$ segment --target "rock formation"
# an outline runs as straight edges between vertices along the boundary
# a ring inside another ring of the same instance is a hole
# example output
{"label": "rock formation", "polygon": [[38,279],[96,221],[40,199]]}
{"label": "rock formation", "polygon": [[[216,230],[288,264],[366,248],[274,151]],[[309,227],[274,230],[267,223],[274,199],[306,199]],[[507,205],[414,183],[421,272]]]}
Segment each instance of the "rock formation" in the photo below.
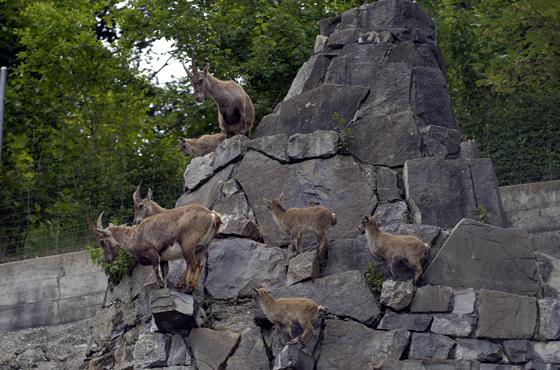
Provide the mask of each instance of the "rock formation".
{"label": "rock formation", "polygon": [[[536,256],[524,232],[506,228],[492,162],[461,153],[461,134],[453,116],[442,57],[437,47],[435,22],[410,0],[382,0],[321,21],[313,55],[300,69],[284,101],[259,123],[252,140],[239,135],[226,140],[212,153],[192,160],[185,172],[185,193],[177,202],[177,206],[195,202],[217,210],[225,217],[219,238],[211,245],[205,277],[192,297],[154,288],[151,268],[136,267],[132,275],[111,290],[93,322],[93,331],[85,364],[93,369],[344,369],[553,369],[560,365],[560,301],[542,295]],[[285,250],[290,238],[277,227],[263,200],[284,193],[286,207],[303,207],[313,203],[325,205],[337,214],[338,224],[329,230],[329,256],[318,279],[310,280],[314,262],[315,238],[304,241],[305,253],[289,261]],[[382,213],[382,224],[392,233],[415,234],[431,246],[418,289],[405,282],[411,271],[401,260],[394,281],[390,281],[385,264],[370,254],[356,227],[363,216],[376,212]],[[287,345],[255,305],[251,288],[266,285],[275,297],[306,296],[329,308],[329,317],[316,321],[316,336],[303,348]],[[185,264],[178,260],[170,265],[169,283],[176,281]],[[376,288],[375,270],[387,281]]]}

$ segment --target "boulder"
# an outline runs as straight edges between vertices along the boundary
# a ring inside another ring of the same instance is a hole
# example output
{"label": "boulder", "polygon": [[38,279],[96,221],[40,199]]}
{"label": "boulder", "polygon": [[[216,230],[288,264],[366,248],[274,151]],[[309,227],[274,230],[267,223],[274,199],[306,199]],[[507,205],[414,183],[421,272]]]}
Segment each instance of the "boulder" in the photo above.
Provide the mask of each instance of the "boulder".
{"label": "boulder", "polygon": [[190,332],[188,340],[190,345],[199,370],[214,370],[220,368],[224,368],[228,358],[238,345],[239,339],[239,334],[226,331],[218,331],[206,328],[195,328]]}
{"label": "boulder", "polygon": [[339,135],[336,131],[330,130],[320,130],[307,134],[295,134],[289,137],[287,149],[288,157],[292,160],[301,160],[320,157],[327,158],[337,153],[338,147]]}
{"label": "boulder", "polygon": [[534,350],[536,354],[540,359],[546,363],[560,364],[560,341],[550,341],[548,342],[538,342],[534,344]]}
{"label": "boulder", "polygon": [[311,279],[313,274],[313,269],[316,252],[314,251],[309,251],[298,254],[296,257],[291,258],[288,264],[287,277],[287,281],[288,285],[292,285],[305,280]]}
{"label": "boulder", "polygon": [[465,339],[457,339],[454,358],[461,360],[474,360],[484,362],[499,362],[503,357],[503,352],[499,344],[493,343],[485,340]]}
{"label": "boulder", "polygon": [[560,259],[541,252],[536,252],[535,255],[537,259],[538,269],[540,277],[542,293],[543,297],[552,298],[560,298]]}
{"label": "boulder", "polygon": [[254,213],[248,202],[244,193],[242,192],[238,192],[234,194],[223,198],[216,203],[213,209],[221,215],[222,224],[219,230],[219,234],[227,235],[231,235],[253,239],[259,239],[259,234]]}
{"label": "boulder", "polygon": [[143,333],[145,334],[140,334],[134,346],[134,368],[145,368],[161,366],[165,366],[167,359],[167,353],[170,343],[170,337],[166,335],[157,333]]}
{"label": "boulder", "polygon": [[387,330],[395,330],[402,329],[404,330],[421,332],[426,331],[432,321],[432,315],[425,314],[396,313],[388,309],[377,327],[378,329]]}
{"label": "boulder", "polygon": [[[284,100],[287,100],[303,92],[313,89],[320,85],[330,64],[330,58],[321,54],[316,54],[303,64],[298,71]],[[324,40],[322,49],[326,40]]]}
{"label": "boulder", "polygon": [[451,287],[427,285],[422,287],[417,288],[416,293],[410,307],[411,312],[451,312],[453,295]]}
{"label": "boulder", "polygon": [[[312,203],[318,203],[331,209],[337,216],[338,223],[328,231],[328,236],[335,235],[339,238],[349,238],[357,236],[358,232],[356,228],[363,216],[372,212],[376,204],[376,200],[373,188],[367,183],[356,161],[348,156],[337,156],[326,159],[313,159],[288,165],[280,163],[260,153],[253,151],[249,151],[244,158],[237,172],[236,178],[242,186],[255,213],[260,230],[266,244],[276,246],[289,244],[290,240],[289,236],[279,229],[272,217],[263,199],[276,197],[283,192],[285,199],[284,206],[288,208],[293,207],[305,207]],[[346,189],[342,193],[336,189]]]}
{"label": "boulder", "polygon": [[284,255],[281,249],[268,247],[252,240],[236,238],[215,240],[210,246],[208,260],[208,273],[205,285],[207,292],[215,299],[227,299],[252,296],[252,288],[261,286],[265,283],[280,281],[284,279]]}
{"label": "boulder", "polygon": [[430,157],[451,158],[458,158],[460,150],[460,145],[463,135],[460,131],[440,126],[431,125],[426,127],[421,128],[420,131],[424,138],[423,142],[428,152]]}
{"label": "boulder", "polygon": [[377,188],[377,192],[380,202],[390,202],[401,199],[401,191],[398,185],[398,173],[389,168],[385,167],[378,167],[376,176]]}
{"label": "boulder", "polygon": [[306,282],[297,284],[287,287],[277,287],[271,288],[271,293],[275,298],[284,297],[306,297],[312,299],[319,304],[327,307],[328,311],[335,315],[343,317],[348,317],[366,324],[371,324],[375,322],[380,315],[380,311],[371,291],[369,289],[362,274],[358,271],[348,271]]}
{"label": "boulder", "polygon": [[479,370],[479,363],[475,361],[447,360],[405,360],[401,361],[388,362],[379,369],[381,370]]}
{"label": "boulder", "polygon": [[275,113],[270,115],[257,126],[255,137],[259,137],[283,133],[290,135],[298,133],[309,133],[319,130],[332,130],[339,126],[347,124],[353,117],[356,110],[368,91],[368,87],[349,86],[334,84],[323,84],[311,90],[302,93],[280,103],[275,109]]}
{"label": "boulder", "polygon": [[455,341],[445,336],[439,334],[423,333],[412,333],[410,349],[409,350],[409,359],[448,359],[455,344]]}
{"label": "boulder", "polygon": [[[401,166],[409,159],[422,157],[422,139],[417,127],[413,114],[408,111],[393,113],[379,113],[375,112],[361,115],[358,119],[350,123],[348,130],[350,133],[347,147],[348,151],[362,162],[376,165],[393,167],[397,166]],[[375,131],[375,135],[371,134]]]}
{"label": "boulder", "polygon": [[548,298],[547,299],[538,299],[538,310],[539,314],[538,323],[538,328],[536,338],[540,340],[556,340],[560,338],[560,300]]}
{"label": "boulder", "polygon": [[433,317],[432,325],[430,330],[434,333],[457,337],[469,337],[473,330],[473,328],[476,323],[476,317],[469,315],[447,314],[438,314]]}
{"label": "boulder", "polygon": [[507,340],[502,342],[505,354],[511,363],[524,363],[538,358],[534,350],[534,343],[528,340]]}
{"label": "boulder", "polygon": [[360,12],[362,23],[365,29],[370,30],[414,29],[422,33],[428,38],[435,38],[436,32],[436,28],[434,20],[427,15],[418,4],[410,1],[391,0],[381,1],[361,7]]}
{"label": "boulder", "polygon": [[489,159],[464,160],[460,159],[449,160],[433,158],[412,159],[405,162],[403,173],[403,179],[407,201],[411,207],[412,215],[416,223],[428,224],[448,228],[452,227],[464,217],[473,218],[485,213],[484,219],[487,223],[498,226],[505,226],[505,219],[497,182],[492,164]]}
{"label": "boulder", "polygon": [[234,370],[243,370],[247,369],[262,370],[269,370],[269,362],[262,337],[260,328],[254,327],[246,330],[242,333],[240,342],[234,354],[227,360],[227,369]]}
{"label": "boulder", "polygon": [[398,360],[401,356],[404,350],[407,345],[410,334],[406,331],[401,330],[393,331],[377,331],[353,321],[327,320],[323,339],[323,343],[320,357],[317,364],[317,368],[322,370],[335,369],[368,369],[377,368],[387,361]]}
{"label": "boulder", "polygon": [[314,54],[317,54],[322,52],[325,51],[325,48],[328,41],[328,37],[321,35],[317,35],[315,40],[314,49]]}
{"label": "boulder", "polygon": [[215,157],[213,163],[213,171],[216,172],[230,163],[235,161],[242,157],[245,154],[249,140],[248,136],[242,135],[236,135],[232,137],[227,139],[226,139],[216,147],[215,153]]}
{"label": "boulder", "polygon": [[154,322],[160,332],[165,333],[173,333],[179,331],[187,331],[196,325],[194,300],[192,296],[174,290],[164,289],[153,289],[150,293],[150,306]]}
{"label": "boulder", "polygon": [[415,292],[415,287],[412,280],[403,281],[387,280],[384,281],[382,286],[380,302],[384,305],[392,308],[398,311],[408,307],[412,300],[414,296]]}
{"label": "boulder", "polygon": [[189,190],[193,190],[199,186],[204,182],[211,177],[214,172],[214,166],[215,152],[211,152],[204,156],[193,158],[187,166],[184,173],[184,183],[185,189]]}
{"label": "boulder", "polygon": [[266,155],[278,161],[287,163],[289,160],[287,152],[287,148],[288,136],[284,134],[265,136],[252,140],[248,144],[248,148],[257,151]]}
{"label": "boulder", "polygon": [[174,207],[179,207],[185,205],[195,203],[200,204],[211,209],[219,198],[222,185],[229,179],[235,166],[230,165],[217,173],[201,186],[195,190],[187,192],[178,199]]}
{"label": "boulder", "polygon": [[374,45],[370,44],[349,44],[344,46],[339,56],[335,57],[330,64],[325,77],[325,82],[328,83],[357,86],[370,86],[375,82],[378,72],[382,68],[385,56],[390,49],[392,44],[383,43]]}
{"label": "boulder", "polygon": [[341,16],[336,16],[334,17],[326,18],[319,20],[320,35],[327,37],[329,37],[341,20]]}
{"label": "boulder", "polygon": [[279,353],[276,357],[273,366],[273,370],[289,370],[293,369],[304,370],[313,370],[315,367],[315,359],[311,356],[303,351],[295,344],[289,344],[284,347]]}
{"label": "boulder", "polygon": [[360,28],[353,26],[346,26],[340,27],[339,24],[329,38],[327,42],[327,46],[332,49],[338,49],[348,44],[357,43],[359,39],[360,33]]}
{"label": "boulder", "polygon": [[538,274],[535,255],[524,231],[513,229],[508,229],[482,224],[473,220],[463,219],[453,230],[437,255],[425,270],[421,281],[428,283],[436,283],[458,288],[468,287],[490,289],[520,294],[535,295],[538,287]]}
{"label": "boulder", "polygon": [[481,363],[479,369],[480,370],[524,370],[524,366],[501,364]]}
{"label": "boulder", "polygon": [[468,288],[466,289],[458,290],[454,291],[453,296],[453,314],[470,314],[474,312],[476,296],[474,288]]}
{"label": "boulder", "polygon": [[171,343],[168,354],[167,365],[173,366],[180,365],[191,365],[192,359],[188,348],[182,335],[178,334],[173,334],[171,339]]}
{"label": "boulder", "polygon": [[354,239],[342,239],[330,241],[328,248],[328,257],[326,267],[323,272],[323,276],[331,275],[350,270],[358,270],[363,273],[367,270],[369,266],[377,271],[384,270],[383,261],[377,257],[372,255],[367,246],[365,236]]}
{"label": "boulder", "polygon": [[390,228],[392,227],[396,229],[402,223],[406,223],[408,216],[408,208],[406,202],[402,201],[391,203],[382,203],[377,206],[375,213],[380,215],[380,223],[384,229]]}
{"label": "boulder", "polygon": [[477,310],[479,314],[478,326],[476,332],[476,338],[518,339],[531,338],[535,330],[537,315],[537,311],[536,298],[532,297],[516,295],[503,292],[482,289],[477,292]]}

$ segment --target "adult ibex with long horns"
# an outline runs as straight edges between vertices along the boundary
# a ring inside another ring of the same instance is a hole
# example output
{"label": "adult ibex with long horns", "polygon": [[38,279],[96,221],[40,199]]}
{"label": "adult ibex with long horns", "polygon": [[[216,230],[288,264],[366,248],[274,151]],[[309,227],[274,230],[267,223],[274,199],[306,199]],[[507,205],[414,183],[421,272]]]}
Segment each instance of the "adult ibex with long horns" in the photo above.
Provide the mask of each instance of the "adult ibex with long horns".
{"label": "adult ibex with long horns", "polygon": [[98,240],[104,251],[107,262],[111,263],[117,255],[119,248],[123,248],[143,265],[152,265],[158,285],[162,288],[166,285],[165,281],[168,270],[168,261],[183,258],[187,261],[187,266],[183,281],[179,282],[178,287],[190,293],[197,287],[204,266],[203,262],[207,255],[209,246],[215,235],[221,223],[220,215],[198,204],[192,204],[162,212],[148,217],[137,225],[133,226],[117,226],[111,225],[105,229],[102,225],[103,212],[98,217],[97,222],[93,229]]}
{"label": "adult ibex with long horns", "polygon": [[252,127],[254,119],[254,108],[251,100],[249,96],[239,84],[232,80],[224,81],[212,76],[208,71],[209,67],[208,63],[203,70],[198,71],[195,58],[192,58],[192,71],[189,71],[187,67],[183,64],[183,66],[189,78],[194,89],[195,101],[200,104],[204,101],[205,95],[209,95],[218,107],[218,119],[220,128],[225,134],[227,138],[237,134],[247,135]]}

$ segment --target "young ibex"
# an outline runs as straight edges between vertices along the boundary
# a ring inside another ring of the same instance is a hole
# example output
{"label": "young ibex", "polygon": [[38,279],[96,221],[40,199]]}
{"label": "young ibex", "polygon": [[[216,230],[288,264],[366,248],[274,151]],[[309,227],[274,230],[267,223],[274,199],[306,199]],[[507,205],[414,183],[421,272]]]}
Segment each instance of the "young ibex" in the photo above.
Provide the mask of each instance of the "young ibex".
{"label": "young ibex", "polygon": [[290,234],[291,238],[290,249],[290,258],[302,252],[300,244],[302,234],[304,230],[310,230],[316,235],[318,242],[318,254],[323,256],[328,241],[326,233],[329,228],[337,223],[336,215],[328,208],[319,205],[302,208],[291,208],[287,209],[282,206],[283,197],[282,193],[279,197],[271,201],[267,201],[267,206],[273,217],[277,225],[284,231]]}
{"label": "young ibex", "polygon": [[110,226],[104,229],[102,225],[102,212],[99,217],[94,229],[95,235],[104,251],[107,262],[111,263],[117,255],[120,246],[134,257],[143,265],[152,265],[158,285],[163,288],[166,284],[165,280],[168,270],[168,261],[183,258],[187,261],[187,267],[183,280],[178,284],[178,288],[182,288],[188,293],[192,292],[197,286],[204,266],[203,259],[207,256],[208,248],[221,223],[220,215],[198,204],[194,204],[172,209],[146,218],[139,224],[131,227],[127,226]]}
{"label": "young ibex", "polygon": [[[307,298],[273,298],[266,288],[254,288],[258,295],[259,304],[263,312],[267,318],[285,332],[291,340],[290,343],[296,343],[299,339],[305,345],[309,338],[313,335],[314,331],[312,321],[318,317],[321,312],[327,312],[326,308]],[[300,337],[293,338],[292,333],[293,325],[298,323],[304,330]]]}
{"label": "young ibex", "polygon": [[234,81],[222,81],[208,73],[209,64],[202,71],[198,71],[195,58],[192,58],[192,73],[183,63],[183,66],[191,81],[194,91],[196,103],[203,103],[205,95],[209,95],[218,107],[218,119],[220,128],[225,134],[227,138],[237,134],[248,135],[252,126],[254,118],[254,108],[251,99],[240,85]]}
{"label": "young ibex", "polygon": [[225,140],[225,133],[216,133],[218,134],[204,135],[198,138],[180,138],[178,144],[180,149],[183,154],[188,155],[195,157],[203,156],[215,150],[218,145]]}
{"label": "young ibex", "polygon": [[379,225],[379,215],[374,216],[365,216],[361,222],[359,227],[360,231],[365,229],[368,245],[371,253],[384,259],[388,262],[391,273],[394,277],[393,266],[397,257],[406,259],[410,265],[414,267],[415,271],[414,281],[417,282],[421,275],[423,270],[422,265],[422,260],[429,247],[426,243],[412,235],[397,235],[388,233],[380,230]]}
{"label": "young ibex", "polygon": [[141,185],[139,185],[133,194],[133,198],[134,218],[133,225],[137,225],[146,218],[151,216],[157,214],[168,211],[167,209],[162,207],[154,201],[152,199],[152,191],[150,187],[148,190],[147,197],[143,199],[140,193],[140,189]]}

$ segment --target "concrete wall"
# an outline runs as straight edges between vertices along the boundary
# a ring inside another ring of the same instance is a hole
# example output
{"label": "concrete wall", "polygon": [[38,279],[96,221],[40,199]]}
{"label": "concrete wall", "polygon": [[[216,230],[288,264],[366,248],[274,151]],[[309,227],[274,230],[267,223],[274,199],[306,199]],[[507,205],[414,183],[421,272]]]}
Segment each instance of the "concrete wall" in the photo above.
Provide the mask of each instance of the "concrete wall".
{"label": "concrete wall", "polygon": [[560,181],[550,181],[546,182],[533,183],[501,187],[500,190],[504,209],[509,226],[526,230],[536,250],[560,258]]}
{"label": "concrete wall", "polygon": [[92,266],[89,256],[86,251],[76,252],[14,262],[0,265],[0,330],[12,330],[65,323],[81,320],[93,316],[102,303],[107,285],[107,280],[103,272],[98,268]]}

